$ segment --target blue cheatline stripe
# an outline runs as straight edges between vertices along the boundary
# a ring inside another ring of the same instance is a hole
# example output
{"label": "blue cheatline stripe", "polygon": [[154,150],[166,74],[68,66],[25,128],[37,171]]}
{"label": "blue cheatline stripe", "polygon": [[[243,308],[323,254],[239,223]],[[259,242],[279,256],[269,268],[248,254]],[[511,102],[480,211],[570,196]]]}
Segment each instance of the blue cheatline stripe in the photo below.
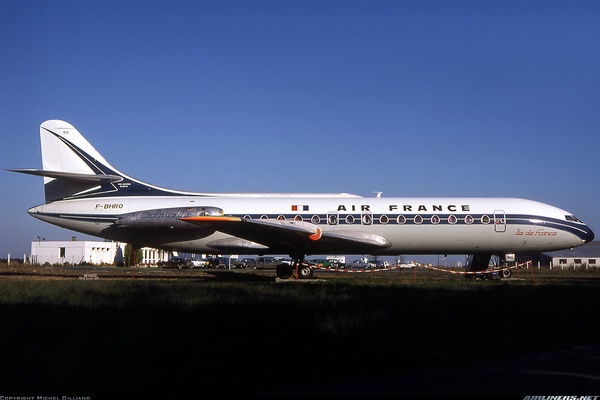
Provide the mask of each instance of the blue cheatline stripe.
{"label": "blue cheatline stripe", "polygon": [[[372,225],[422,226],[467,225],[481,226],[484,225],[494,225],[494,220],[490,217],[490,223],[482,223],[482,217],[487,214],[470,214],[473,218],[473,224],[464,223],[466,214],[462,215],[455,215],[458,223],[450,224],[447,216],[437,214],[373,214]],[[587,226],[568,221],[545,217],[520,215],[506,215],[505,221],[507,226],[516,225],[527,225],[538,228],[542,227],[564,231],[580,236],[589,233]],[[61,213],[36,213],[40,215],[78,221],[91,221],[105,223],[111,223],[119,219],[120,214],[106,214],[102,215],[92,214],[70,214],[66,215]],[[338,216],[338,222],[337,226],[364,226],[361,222],[361,214],[344,214]],[[276,219],[282,215],[287,220],[293,220],[298,214],[241,214],[239,215],[230,215],[239,217],[243,219],[260,219],[261,216],[266,216],[270,219]],[[327,222],[327,214],[311,214],[302,217],[305,222],[311,222],[311,218],[315,215],[319,216],[319,222],[313,224],[318,225],[329,225]],[[439,224],[432,224],[431,219],[432,215],[437,215],[441,218]],[[400,215],[406,216],[406,222],[402,224],[397,223],[397,217]],[[346,223],[346,215],[351,215],[355,218],[353,223]],[[416,223],[414,220],[416,216],[422,216],[423,223]],[[383,215],[387,217],[390,222],[384,223],[380,222]]]}

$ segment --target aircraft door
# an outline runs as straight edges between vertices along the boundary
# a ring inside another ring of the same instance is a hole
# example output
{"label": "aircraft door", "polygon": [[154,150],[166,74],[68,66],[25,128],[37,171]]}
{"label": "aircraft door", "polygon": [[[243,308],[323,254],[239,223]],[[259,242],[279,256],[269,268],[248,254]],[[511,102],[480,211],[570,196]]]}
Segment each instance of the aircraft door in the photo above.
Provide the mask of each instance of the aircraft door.
{"label": "aircraft door", "polygon": [[504,210],[494,210],[494,228],[496,232],[505,232],[506,230],[506,221],[505,214]]}

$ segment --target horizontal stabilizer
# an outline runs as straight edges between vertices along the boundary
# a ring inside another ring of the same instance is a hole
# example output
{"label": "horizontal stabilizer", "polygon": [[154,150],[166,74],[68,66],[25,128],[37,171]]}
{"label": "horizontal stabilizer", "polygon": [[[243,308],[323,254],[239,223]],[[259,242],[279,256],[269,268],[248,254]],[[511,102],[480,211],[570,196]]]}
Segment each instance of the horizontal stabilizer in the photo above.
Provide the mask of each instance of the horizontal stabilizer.
{"label": "horizontal stabilizer", "polygon": [[123,177],[115,175],[89,174],[73,173],[57,171],[51,171],[35,169],[10,169],[9,171],[51,178],[68,180],[75,182],[88,182],[96,184],[109,183],[113,183],[122,181]]}

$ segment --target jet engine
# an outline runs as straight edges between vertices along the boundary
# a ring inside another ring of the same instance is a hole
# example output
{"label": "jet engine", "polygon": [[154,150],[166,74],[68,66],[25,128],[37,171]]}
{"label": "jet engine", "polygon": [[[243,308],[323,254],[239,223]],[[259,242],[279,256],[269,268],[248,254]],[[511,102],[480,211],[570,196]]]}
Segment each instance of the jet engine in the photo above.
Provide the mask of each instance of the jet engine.
{"label": "jet engine", "polygon": [[180,220],[183,218],[197,216],[218,216],[223,215],[223,209],[215,207],[202,207],[196,206],[194,207],[182,207],[146,210],[124,214],[115,222],[115,226],[144,230],[162,230],[167,229],[200,230],[206,230],[206,229],[190,223]]}

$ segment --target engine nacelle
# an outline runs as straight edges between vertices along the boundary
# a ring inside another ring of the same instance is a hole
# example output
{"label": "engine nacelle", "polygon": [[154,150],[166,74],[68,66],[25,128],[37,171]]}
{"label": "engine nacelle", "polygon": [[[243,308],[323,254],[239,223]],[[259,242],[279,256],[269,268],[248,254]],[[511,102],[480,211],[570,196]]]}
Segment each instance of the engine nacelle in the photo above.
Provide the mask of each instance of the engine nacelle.
{"label": "engine nacelle", "polygon": [[218,216],[223,215],[223,209],[215,207],[207,207],[195,206],[193,207],[182,207],[158,209],[145,210],[121,215],[119,219],[115,221],[115,226],[137,229],[173,229],[206,230],[205,228],[179,220],[182,218],[197,216]]}

